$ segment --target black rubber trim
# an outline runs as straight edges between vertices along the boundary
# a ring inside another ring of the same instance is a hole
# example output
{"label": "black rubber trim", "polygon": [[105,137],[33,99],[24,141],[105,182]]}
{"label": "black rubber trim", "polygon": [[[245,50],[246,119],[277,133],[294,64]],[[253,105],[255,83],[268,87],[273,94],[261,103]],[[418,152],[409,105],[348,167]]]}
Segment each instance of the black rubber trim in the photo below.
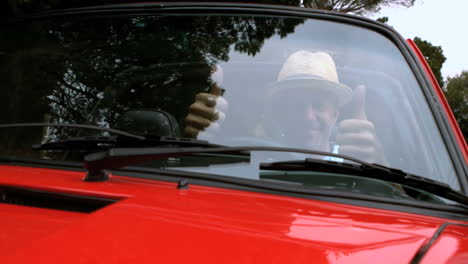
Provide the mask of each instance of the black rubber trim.
{"label": "black rubber trim", "polygon": [[28,158],[13,157],[0,155],[0,165],[6,165],[13,166],[11,165],[24,166],[28,166],[38,168],[47,168],[64,170],[69,171],[81,171],[85,172],[86,171],[84,167],[82,162],[61,161],[55,160],[38,159]]}
{"label": "black rubber trim", "polygon": [[348,14],[344,14],[330,11],[309,9],[307,8],[284,6],[253,4],[225,3],[208,2],[204,3],[164,2],[154,3],[126,4],[89,7],[61,10],[21,19],[21,20],[26,21],[33,19],[39,19],[58,16],[82,15],[85,14],[91,15],[140,13],[149,14],[162,13],[166,14],[171,13],[175,14],[190,13],[195,15],[204,14],[239,14],[274,15],[306,18],[325,19],[325,20],[357,25],[380,33],[387,37],[399,48],[414,74],[430,107],[430,109],[434,117],[459,179],[462,191],[466,195],[468,195],[468,166],[464,160],[462,153],[461,148],[457,143],[453,132],[448,121],[444,116],[442,107],[422,66],[412,49],[401,35],[392,28],[379,22],[366,18]]}
{"label": "black rubber trim", "polygon": [[438,229],[428,243],[427,243],[422,247],[419,250],[415,256],[410,263],[413,264],[418,264],[423,258],[430,249],[435,242],[439,237],[447,226],[452,225],[468,227],[468,225],[455,223],[443,223]]}
{"label": "black rubber trim", "polygon": [[[456,137],[447,118],[444,113],[445,111],[437,95],[433,89],[431,82],[426,75],[423,65],[421,63],[411,47],[405,42],[405,46],[407,47],[409,55],[413,58],[414,62],[412,62],[407,60],[411,67],[420,85],[428,103],[431,111],[435,119],[444,143],[448,151],[454,167],[460,181],[460,185],[463,193],[468,196],[468,165],[464,160],[461,148],[456,141]],[[412,66],[415,62],[416,65]]]}
{"label": "black rubber trim", "polygon": [[[270,194],[339,203],[381,209],[397,211],[444,218],[448,219],[468,221],[468,208],[463,206],[441,205],[426,202],[406,200],[402,200],[363,194],[309,187],[305,187],[299,184],[292,183],[265,181],[218,175],[185,171],[137,167],[126,167],[125,169],[112,171],[113,175],[134,178],[139,178],[178,183],[182,181],[187,186],[192,184],[213,187]],[[28,162],[24,163],[18,161],[5,162],[0,159],[0,164],[63,170],[72,171],[84,171],[84,168],[72,168],[65,166],[56,167],[57,161],[53,162],[45,160],[40,160],[33,164]]]}
{"label": "black rubber trim", "polygon": [[63,193],[40,190],[36,189],[4,185],[0,185],[0,203],[22,206],[69,211],[84,213],[91,213],[97,210],[105,207],[117,201],[116,199],[78,195],[67,194]]}
{"label": "black rubber trim", "polygon": [[255,192],[324,201],[382,209],[439,217],[456,220],[468,221],[468,208],[461,206],[443,205],[413,200],[404,200],[350,192],[325,189],[315,187],[305,186],[296,183],[292,183],[256,180],[186,171],[169,170],[149,168],[133,167],[128,167],[124,170],[117,170],[113,172],[115,175],[157,180],[174,182],[177,183],[186,179],[186,185],[191,184],[222,188]]}

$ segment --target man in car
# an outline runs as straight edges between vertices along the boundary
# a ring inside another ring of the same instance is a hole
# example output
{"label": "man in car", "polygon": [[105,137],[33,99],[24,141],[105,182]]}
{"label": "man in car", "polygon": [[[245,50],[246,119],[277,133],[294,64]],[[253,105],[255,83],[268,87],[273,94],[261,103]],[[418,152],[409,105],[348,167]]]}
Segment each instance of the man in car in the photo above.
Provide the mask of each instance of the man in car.
{"label": "man in car", "polygon": [[[275,82],[265,95],[264,119],[259,126],[253,129],[253,135],[259,138],[270,138],[274,141],[285,146],[304,148],[348,155],[367,161],[387,165],[381,146],[376,137],[373,123],[367,120],[365,109],[365,95],[366,91],[364,86],[358,86],[354,90],[339,82],[335,64],[333,60],[329,54],[322,52],[297,51],[288,57],[282,67]],[[228,102],[216,92],[198,94],[195,101],[190,107],[185,121],[186,125],[184,132],[186,136],[200,138],[216,132],[224,120]],[[340,110],[345,104],[352,104],[346,113],[347,118],[337,123]],[[214,70],[214,82],[219,81],[222,76],[221,70]],[[337,129],[335,143],[330,143],[333,131]]]}

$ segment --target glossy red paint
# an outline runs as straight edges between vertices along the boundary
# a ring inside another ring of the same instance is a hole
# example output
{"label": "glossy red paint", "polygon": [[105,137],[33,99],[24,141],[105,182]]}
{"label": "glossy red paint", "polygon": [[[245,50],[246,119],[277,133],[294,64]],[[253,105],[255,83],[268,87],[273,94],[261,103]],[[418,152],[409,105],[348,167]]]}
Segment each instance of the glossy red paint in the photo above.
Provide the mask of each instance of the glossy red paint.
{"label": "glossy red paint", "polygon": [[463,264],[468,263],[468,226],[453,225],[449,225],[443,229],[443,231],[436,240],[421,262],[421,264],[438,263],[459,264]]}
{"label": "glossy red paint", "polygon": [[429,65],[425,59],[422,53],[412,39],[407,39],[408,44],[412,48],[423,67],[437,96],[445,113],[447,119],[455,136],[457,143],[460,148],[465,161],[468,165],[468,149],[467,144],[461,131],[459,127],[455,117],[446,99],[443,92],[436,79]]}
{"label": "glossy red paint", "polygon": [[0,257],[13,252],[17,249],[23,247],[68,225],[74,222],[82,219],[85,215],[80,213],[51,210],[29,207],[4,204],[0,204],[0,219],[1,224],[0,239]]}
{"label": "glossy red paint", "polygon": [[[107,182],[82,182],[83,172],[13,166],[0,166],[0,184],[20,186],[57,192],[106,197],[117,197],[119,201],[107,207],[90,214],[74,213],[12,205],[1,205],[0,226],[10,225],[0,230],[0,263],[165,263],[301,263],[305,262],[322,263],[365,263],[370,259],[377,260],[381,263],[408,263],[420,248],[428,242],[441,225],[449,220],[413,214],[275,195],[191,185],[188,190],[179,190],[174,183],[114,176]],[[460,241],[463,249],[467,247],[466,241]],[[467,235],[467,230],[461,230]]]}

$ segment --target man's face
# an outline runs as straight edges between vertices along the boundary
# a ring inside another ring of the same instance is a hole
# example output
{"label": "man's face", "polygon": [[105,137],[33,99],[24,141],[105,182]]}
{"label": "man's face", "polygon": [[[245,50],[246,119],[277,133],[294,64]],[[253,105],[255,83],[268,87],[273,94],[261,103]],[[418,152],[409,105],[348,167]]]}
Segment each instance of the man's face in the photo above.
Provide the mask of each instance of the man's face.
{"label": "man's face", "polygon": [[331,102],[325,100],[319,101],[311,102],[305,105],[303,110],[305,114],[304,130],[305,134],[305,146],[312,149],[319,147],[319,149],[328,151],[329,146],[329,140],[331,133],[331,131],[336,121],[338,112],[335,107]]}
{"label": "man's face", "polygon": [[277,118],[277,122],[282,125],[282,141],[288,145],[292,145],[296,147],[312,149],[316,150],[329,151],[329,140],[332,129],[336,122],[338,114],[338,110],[336,106],[336,102],[327,94],[318,93],[314,94],[292,94],[284,95],[275,108],[276,115],[272,118]]}

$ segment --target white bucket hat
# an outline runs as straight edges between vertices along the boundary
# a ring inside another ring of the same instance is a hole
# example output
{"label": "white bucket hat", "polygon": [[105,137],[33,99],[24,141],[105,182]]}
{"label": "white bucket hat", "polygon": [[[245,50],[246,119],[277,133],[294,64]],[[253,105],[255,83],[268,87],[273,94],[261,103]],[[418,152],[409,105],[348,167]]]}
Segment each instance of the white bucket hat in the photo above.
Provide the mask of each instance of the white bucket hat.
{"label": "white bucket hat", "polygon": [[330,93],[336,98],[339,106],[340,107],[350,101],[352,97],[352,89],[343,84],[339,83],[338,77],[335,64],[333,60],[329,54],[322,52],[313,53],[308,51],[297,51],[288,57],[278,75],[277,80],[273,85],[272,96],[280,91],[289,91],[293,88],[301,88],[309,89],[312,91],[320,91]]}

